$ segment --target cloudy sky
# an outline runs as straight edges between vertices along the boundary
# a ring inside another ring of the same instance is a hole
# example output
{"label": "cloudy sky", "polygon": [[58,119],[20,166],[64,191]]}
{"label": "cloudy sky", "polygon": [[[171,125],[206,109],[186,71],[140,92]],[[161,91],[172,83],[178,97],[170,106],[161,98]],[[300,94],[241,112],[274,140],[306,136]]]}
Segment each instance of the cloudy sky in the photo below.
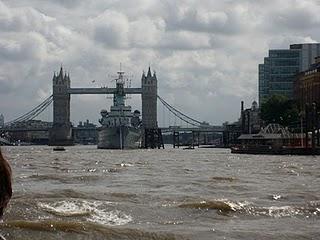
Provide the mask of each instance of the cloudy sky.
{"label": "cloudy sky", "polygon": [[[61,63],[70,74],[72,87],[91,87],[112,86],[111,77],[119,68],[120,61],[124,69],[132,79],[132,86],[139,87],[142,71],[147,69],[149,65],[157,72],[160,96],[183,112],[197,119],[215,124],[235,120],[239,117],[240,101],[244,100],[248,106],[257,96],[258,64],[262,62],[269,48],[287,48],[291,43],[320,42],[320,1],[316,0],[157,0],[0,0],[0,110],[8,121],[18,116],[40,103],[52,93],[51,81],[54,71],[58,71]],[[111,101],[104,96],[88,95],[84,96],[72,96],[71,121],[76,122],[86,119],[97,122],[101,108],[109,108]],[[158,111],[160,124],[173,124],[175,119],[169,116],[159,104]],[[140,97],[133,97],[127,101],[135,108],[141,108]],[[52,118],[52,111],[47,111],[41,116],[45,120]]]}

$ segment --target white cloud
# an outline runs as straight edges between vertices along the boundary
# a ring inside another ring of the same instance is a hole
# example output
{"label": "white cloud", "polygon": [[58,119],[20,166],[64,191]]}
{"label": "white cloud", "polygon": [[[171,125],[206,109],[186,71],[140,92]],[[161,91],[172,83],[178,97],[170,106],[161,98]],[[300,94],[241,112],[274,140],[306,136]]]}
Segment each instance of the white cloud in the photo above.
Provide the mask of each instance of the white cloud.
{"label": "white cloud", "polygon": [[[139,87],[141,74],[150,64],[157,73],[159,80],[159,93],[166,99],[194,117],[214,123],[236,120],[239,114],[239,104],[240,100],[251,101],[257,99],[257,68],[267,54],[268,48],[286,48],[289,44],[305,42],[319,42],[320,33],[316,31],[320,22],[318,1],[306,0],[232,0],[228,1],[208,0],[139,0],[135,1],[97,0],[46,0],[31,0],[27,1],[13,0],[0,0],[0,94],[1,110],[9,120],[34,106],[51,91],[51,81],[53,72],[58,70],[61,62],[70,73],[73,86],[92,86],[92,80],[96,80],[95,86],[111,85],[110,76],[118,70],[120,61],[128,73],[133,75],[133,84]],[[101,108],[106,108],[107,100],[101,96],[72,96],[72,119],[76,122],[87,118],[96,122]],[[134,108],[141,105],[138,98],[134,98],[129,102]]]}

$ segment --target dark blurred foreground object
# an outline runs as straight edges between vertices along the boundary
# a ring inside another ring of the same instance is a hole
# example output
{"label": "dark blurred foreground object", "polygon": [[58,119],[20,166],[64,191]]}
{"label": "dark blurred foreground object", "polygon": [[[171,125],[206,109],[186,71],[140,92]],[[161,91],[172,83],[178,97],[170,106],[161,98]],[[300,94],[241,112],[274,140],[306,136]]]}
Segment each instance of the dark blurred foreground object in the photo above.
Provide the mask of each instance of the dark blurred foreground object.
{"label": "dark blurred foreground object", "polygon": [[6,207],[12,195],[12,178],[11,169],[9,164],[2,154],[1,147],[0,150],[0,220],[2,220],[3,214]]}

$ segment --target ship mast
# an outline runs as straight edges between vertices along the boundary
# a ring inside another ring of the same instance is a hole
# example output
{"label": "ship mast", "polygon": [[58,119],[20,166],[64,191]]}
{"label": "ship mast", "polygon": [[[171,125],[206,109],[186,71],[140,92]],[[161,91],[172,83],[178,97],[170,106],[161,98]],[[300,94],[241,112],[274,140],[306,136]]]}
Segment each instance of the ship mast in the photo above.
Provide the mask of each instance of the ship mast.
{"label": "ship mast", "polygon": [[120,62],[120,71],[116,72],[118,73],[118,77],[116,80],[116,92],[114,96],[115,105],[117,106],[121,106],[119,120],[120,125],[119,128],[120,128],[119,131],[119,139],[120,149],[123,149],[123,140],[122,123],[123,111],[122,106],[126,105],[125,104],[125,97],[124,86],[125,82],[124,75],[124,71],[122,71],[122,65]]}

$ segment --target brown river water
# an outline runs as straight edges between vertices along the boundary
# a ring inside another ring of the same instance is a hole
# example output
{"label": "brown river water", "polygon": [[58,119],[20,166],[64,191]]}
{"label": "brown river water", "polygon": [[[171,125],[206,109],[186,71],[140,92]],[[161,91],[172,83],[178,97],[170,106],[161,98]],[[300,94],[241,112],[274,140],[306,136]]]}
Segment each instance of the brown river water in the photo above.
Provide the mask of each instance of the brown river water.
{"label": "brown river water", "polygon": [[19,147],[5,147],[4,151],[13,169],[13,197],[5,213],[4,222],[0,224],[0,232],[7,240],[64,239],[141,239],[145,240],[174,239],[320,239],[320,157],[244,155],[231,154],[229,149],[202,149],[188,150],[167,148],[163,150],[99,150],[94,146],[83,146],[67,147],[65,152],[56,152],[47,146],[23,146]]}

